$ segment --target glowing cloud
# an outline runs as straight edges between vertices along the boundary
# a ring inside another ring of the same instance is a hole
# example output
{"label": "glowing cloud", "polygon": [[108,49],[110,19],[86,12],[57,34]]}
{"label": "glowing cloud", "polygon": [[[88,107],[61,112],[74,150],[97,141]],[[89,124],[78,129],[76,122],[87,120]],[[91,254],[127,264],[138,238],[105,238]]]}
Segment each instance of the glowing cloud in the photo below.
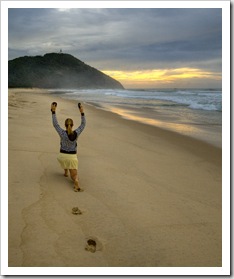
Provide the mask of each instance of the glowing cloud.
{"label": "glowing cloud", "polygon": [[205,71],[200,69],[192,68],[180,68],[176,69],[155,69],[151,70],[131,71],[107,71],[109,70],[102,71],[106,74],[126,85],[131,85],[135,84],[137,86],[144,85],[148,85],[148,86],[152,85],[156,86],[169,85],[180,82],[184,80],[201,79],[205,80],[206,79],[217,81],[221,81],[222,78],[220,73]]}

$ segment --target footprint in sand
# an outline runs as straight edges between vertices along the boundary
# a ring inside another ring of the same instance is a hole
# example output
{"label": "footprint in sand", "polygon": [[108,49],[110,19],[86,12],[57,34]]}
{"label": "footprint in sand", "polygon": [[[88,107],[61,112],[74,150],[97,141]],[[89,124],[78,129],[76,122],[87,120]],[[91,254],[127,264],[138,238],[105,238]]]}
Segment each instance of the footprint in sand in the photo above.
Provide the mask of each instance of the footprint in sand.
{"label": "footprint in sand", "polygon": [[87,242],[85,249],[86,250],[91,252],[94,253],[96,252],[96,241],[92,239],[88,239]]}
{"label": "footprint in sand", "polygon": [[102,251],[103,249],[103,245],[98,238],[93,236],[90,236],[86,238],[86,243],[87,243],[85,247],[85,250],[90,252],[94,253],[98,251]]}
{"label": "footprint in sand", "polygon": [[82,213],[82,211],[77,207],[73,207],[72,210],[72,214],[77,215],[81,215]]}

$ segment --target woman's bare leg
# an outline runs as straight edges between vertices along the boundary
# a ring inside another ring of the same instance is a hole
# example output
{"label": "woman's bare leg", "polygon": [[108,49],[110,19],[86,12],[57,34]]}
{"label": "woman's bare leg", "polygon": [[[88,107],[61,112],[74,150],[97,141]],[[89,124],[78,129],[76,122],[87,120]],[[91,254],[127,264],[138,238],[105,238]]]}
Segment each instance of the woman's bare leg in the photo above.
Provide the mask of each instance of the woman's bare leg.
{"label": "woman's bare leg", "polygon": [[71,178],[74,182],[74,190],[77,191],[81,191],[81,188],[79,186],[78,177],[78,173],[77,169],[69,169]]}
{"label": "woman's bare leg", "polygon": [[67,177],[68,177],[68,169],[64,169],[64,176]]}

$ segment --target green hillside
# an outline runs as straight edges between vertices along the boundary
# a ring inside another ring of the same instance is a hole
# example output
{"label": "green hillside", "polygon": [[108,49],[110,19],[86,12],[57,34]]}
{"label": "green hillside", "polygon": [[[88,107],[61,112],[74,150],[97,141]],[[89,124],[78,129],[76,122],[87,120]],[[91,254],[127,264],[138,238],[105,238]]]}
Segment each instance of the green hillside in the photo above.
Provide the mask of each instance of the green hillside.
{"label": "green hillside", "polygon": [[8,61],[8,87],[24,87],[28,88],[32,87],[43,88],[88,88],[92,89],[96,88],[111,89],[124,89],[121,83],[110,77],[98,70],[86,64],[80,60],[69,54],[59,53],[49,53],[42,56],[27,56],[21,57]]}

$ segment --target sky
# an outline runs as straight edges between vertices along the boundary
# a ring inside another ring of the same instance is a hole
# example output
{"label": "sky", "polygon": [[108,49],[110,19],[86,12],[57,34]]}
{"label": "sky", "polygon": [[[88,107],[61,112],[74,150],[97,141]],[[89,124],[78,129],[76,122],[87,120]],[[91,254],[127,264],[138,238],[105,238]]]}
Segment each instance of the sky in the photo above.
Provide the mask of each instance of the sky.
{"label": "sky", "polygon": [[111,8],[61,8],[8,8],[8,60],[27,55],[29,56],[42,55],[46,53],[61,51],[72,55],[89,65],[120,81],[125,88],[222,88],[222,8],[216,8]]}

